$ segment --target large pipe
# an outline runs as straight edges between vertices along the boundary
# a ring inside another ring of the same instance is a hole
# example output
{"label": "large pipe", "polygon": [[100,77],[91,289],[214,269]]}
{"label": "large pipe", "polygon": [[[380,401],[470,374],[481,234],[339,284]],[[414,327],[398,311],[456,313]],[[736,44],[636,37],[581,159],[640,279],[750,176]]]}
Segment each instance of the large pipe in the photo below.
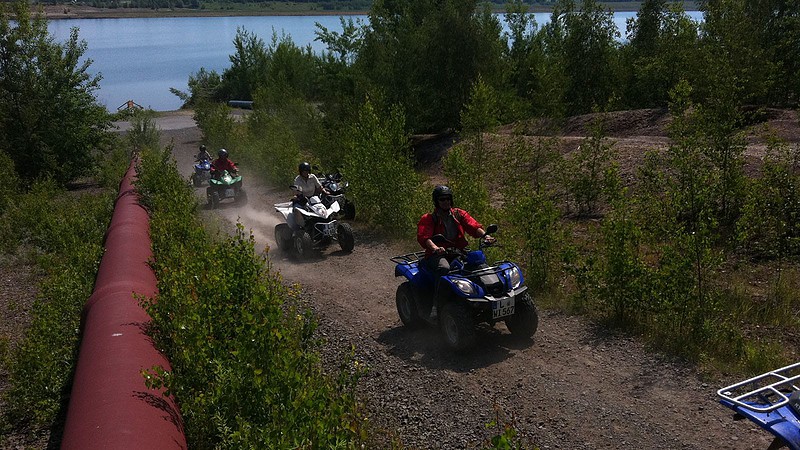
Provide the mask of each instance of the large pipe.
{"label": "large pipe", "polygon": [[61,446],[65,450],[113,449],[117,450],[164,449],[183,449],[187,447],[180,413],[173,397],[163,395],[163,389],[153,390],[146,387],[141,372],[154,366],[171,370],[168,360],[153,345],[144,330],[150,319],[133,295],[153,297],[157,294],[157,281],[147,262],[152,258],[148,214],[139,203],[132,184],[135,175],[135,158],[122,180],[114,211],[105,239],[105,252],[100,264],[93,293],[84,307],[82,319],[82,337]]}

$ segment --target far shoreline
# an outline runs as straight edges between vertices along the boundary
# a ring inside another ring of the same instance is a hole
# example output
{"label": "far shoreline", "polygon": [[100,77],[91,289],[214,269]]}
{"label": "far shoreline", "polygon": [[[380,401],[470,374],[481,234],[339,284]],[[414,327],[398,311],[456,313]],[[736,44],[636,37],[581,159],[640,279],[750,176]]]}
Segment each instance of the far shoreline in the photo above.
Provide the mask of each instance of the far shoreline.
{"label": "far shoreline", "polygon": [[[268,10],[212,10],[181,8],[165,9],[125,8],[98,8],[86,6],[65,5],[46,5],[42,9],[41,5],[32,8],[33,13],[44,13],[44,17],[48,20],[75,19],[109,19],[132,18],[169,18],[192,17],[237,17],[260,16],[337,16],[368,15],[370,10]],[[610,10],[616,12],[637,12],[640,6],[639,2],[602,2],[601,4]],[[547,13],[552,12],[552,7],[534,5],[529,9],[529,13]],[[699,9],[694,1],[683,2],[686,12]],[[501,14],[505,12],[505,8],[497,8],[493,12]]]}
{"label": "far shoreline", "polygon": [[[103,8],[80,7],[76,8],[64,5],[57,7],[48,7],[44,9],[44,17],[48,20],[79,19],[111,19],[134,18],[164,18],[197,17],[231,17],[264,16],[323,16],[327,15],[336,16],[359,15],[367,15],[369,11],[317,11],[313,10],[303,11],[269,11],[247,10],[212,10],[188,9],[161,9],[157,10],[138,8],[117,8],[113,9]],[[34,9],[34,13],[40,13],[42,9]]]}

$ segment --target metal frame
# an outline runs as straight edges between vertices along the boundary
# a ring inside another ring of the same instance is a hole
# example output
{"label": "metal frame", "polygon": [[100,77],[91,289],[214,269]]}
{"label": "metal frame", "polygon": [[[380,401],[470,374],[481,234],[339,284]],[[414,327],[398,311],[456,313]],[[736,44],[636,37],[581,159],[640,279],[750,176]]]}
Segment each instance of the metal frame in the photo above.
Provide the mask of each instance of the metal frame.
{"label": "metal frame", "polygon": [[[800,403],[795,393],[800,391],[800,362],[776,370],[770,371],[754,377],[723,388],[717,391],[717,395],[737,406],[761,413],[767,413],[792,403]],[[792,404],[796,411],[800,414],[800,405]]]}

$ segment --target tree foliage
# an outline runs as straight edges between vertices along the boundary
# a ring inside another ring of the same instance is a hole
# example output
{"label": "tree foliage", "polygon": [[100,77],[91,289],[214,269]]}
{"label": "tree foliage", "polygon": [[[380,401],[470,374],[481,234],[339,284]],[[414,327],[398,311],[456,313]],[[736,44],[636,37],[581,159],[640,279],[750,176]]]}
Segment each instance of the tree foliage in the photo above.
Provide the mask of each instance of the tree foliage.
{"label": "tree foliage", "polygon": [[0,148],[10,156],[18,173],[25,181],[43,177],[51,177],[62,183],[91,172],[95,163],[96,152],[102,148],[107,137],[108,113],[96,102],[94,91],[98,88],[99,76],[92,76],[87,72],[92,60],[81,61],[87,43],[78,39],[78,29],[73,29],[68,40],[63,43],[55,42],[48,32],[46,19],[41,14],[31,15],[27,3],[20,2],[13,5],[13,21],[5,4],[0,9]]}
{"label": "tree foliage", "polygon": [[698,25],[687,16],[680,5],[668,5],[665,0],[648,0],[643,3],[636,17],[629,20],[627,24],[628,43],[621,48],[622,69],[620,74],[625,81],[624,103],[631,107],[666,107],[669,100],[669,91],[682,79],[692,79],[697,70],[699,56],[696,49],[699,45]]}
{"label": "tree foliage", "polygon": [[384,92],[389,104],[396,103],[401,104],[406,112],[408,125],[413,130],[439,130],[456,127],[459,122],[459,112],[468,98],[471,85],[480,73],[491,86],[499,78],[501,67],[500,52],[505,44],[500,38],[500,24],[487,8],[478,8],[476,0],[409,0],[389,1],[379,0],[374,3],[370,16],[370,27],[365,36],[364,46],[357,63],[373,89]]}
{"label": "tree foliage", "polygon": [[597,107],[605,109],[614,99],[617,84],[617,39],[618,33],[612,19],[612,13],[593,0],[584,0],[579,9],[572,0],[561,0],[554,9],[550,21],[545,27],[547,52],[549,60],[561,69],[559,77],[563,79],[564,87],[561,93],[561,100],[565,106],[565,112],[570,115],[588,112]]}

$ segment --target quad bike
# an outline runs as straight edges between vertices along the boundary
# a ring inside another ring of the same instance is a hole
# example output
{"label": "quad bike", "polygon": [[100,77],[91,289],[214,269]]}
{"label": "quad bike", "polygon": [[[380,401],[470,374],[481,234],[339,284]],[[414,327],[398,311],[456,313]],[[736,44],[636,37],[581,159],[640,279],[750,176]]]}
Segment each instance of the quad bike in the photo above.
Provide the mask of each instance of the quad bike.
{"label": "quad bike", "polygon": [[224,169],[219,177],[211,177],[206,191],[209,206],[213,209],[217,208],[222,200],[229,199],[233,199],[234,204],[243,205],[247,203],[247,197],[246,193],[242,187],[242,176],[235,173],[233,174]]}
{"label": "quad bike", "polygon": [[[286,252],[293,251],[300,260],[308,258],[313,250],[325,248],[336,240],[344,252],[351,252],[354,247],[354,235],[350,224],[337,221],[335,217],[339,210],[339,203],[335,201],[327,208],[318,196],[304,197],[297,186],[291,186],[297,193],[296,200],[274,204],[275,209],[285,218],[286,222],[275,226],[275,239],[279,249]],[[293,213],[299,211],[299,220],[297,215]]]}
{"label": "quad bike", "polygon": [[325,205],[329,206],[334,202],[338,202],[340,206],[340,214],[343,219],[350,220],[354,219],[356,213],[355,206],[350,200],[346,198],[345,194],[349,186],[348,182],[343,180],[341,173],[337,172],[326,174],[320,173],[318,177],[321,183],[331,195],[322,195],[322,200]]}
{"label": "quad bike", "polygon": [[734,411],[734,420],[747,418],[775,436],[769,450],[787,447],[793,450],[800,450],[800,362],[782,368],[768,372],[723,388],[717,391],[721,404]]}
{"label": "quad bike", "polygon": [[208,182],[211,177],[211,163],[207,158],[202,160],[196,160],[196,164],[194,166],[194,171],[191,176],[191,179],[193,186],[197,187],[201,186],[204,182]]}
{"label": "quad bike", "polygon": [[[448,346],[457,351],[467,350],[475,344],[476,338],[475,325],[482,322],[493,324],[503,320],[513,336],[529,338],[536,332],[538,325],[538,312],[528,291],[520,268],[512,262],[501,261],[491,265],[487,264],[483,249],[492,245],[481,237],[478,250],[470,251],[450,248],[445,255],[451,261],[449,273],[437,279],[434,273],[423,263],[424,252],[418,252],[392,257],[391,261],[395,263],[395,276],[407,278],[396,291],[396,307],[402,323],[409,328],[417,328],[427,325],[439,327]],[[448,242],[443,236],[437,235],[432,238],[437,245]],[[494,234],[498,229],[497,225],[491,225],[486,230],[487,234]]]}

